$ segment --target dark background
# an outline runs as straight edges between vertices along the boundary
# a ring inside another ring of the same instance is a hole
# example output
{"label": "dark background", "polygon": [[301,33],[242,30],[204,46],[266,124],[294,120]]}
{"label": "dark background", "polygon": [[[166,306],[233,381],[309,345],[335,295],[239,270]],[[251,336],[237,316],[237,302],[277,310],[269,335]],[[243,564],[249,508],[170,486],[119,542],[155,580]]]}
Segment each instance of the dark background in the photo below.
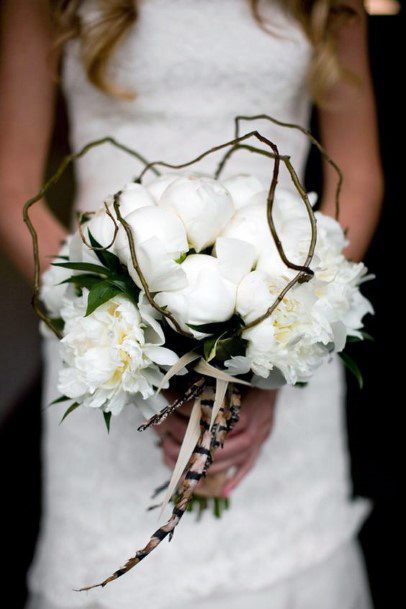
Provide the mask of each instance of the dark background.
{"label": "dark background", "polygon": [[[365,554],[376,609],[394,608],[403,596],[402,566],[403,538],[403,501],[400,497],[401,467],[401,449],[404,431],[401,422],[402,383],[401,322],[403,296],[400,291],[403,272],[400,247],[406,240],[403,218],[404,195],[401,188],[406,170],[403,165],[405,142],[403,127],[405,101],[404,84],[405,20],[402,12],[395,16],[375,16],[370,18],[370,39],[371,61],[377,97],[382,155],[386,180],[386,191],[382,219],[366,260],[367,265],[377,276],[376,280],[367,284],[364,291],[374,304],[376,315],[368,320],[368,329],[375,339],[374,343],[354,345],[352,351],[364,374],[365,386],[361,392],[352,378],[348,378],[347,417],[355,494],[373,498],[374,508],[360,535]],[[3,590],[11,592],[8,609],[23,609],[26,594],[25,576],[34,549],[40,513],[40,356],[35,331],[36,322],[28,312],[29,291],[3,260],[0,266],[3,289],[9,304],[2,311],[1,342],[7,347],[1,355],[2,380],[0,418],[0,463],[2,478],[2,557],[6,560]],[[62,100],[59,101],[57,126],[51,151],[52,165],[65,154],[67,125]],[[52,203],[67,217],[69,201],[72,197],[72,176],[68,175],[58,190],[53,191]],[[307,182],[310,189],[320,190],[320,169],[318,156],[312,153],[308,163]],[[19,376],[15,370],[15,352],[21,362]],[[313,126],[317,130],[316,118]]]}

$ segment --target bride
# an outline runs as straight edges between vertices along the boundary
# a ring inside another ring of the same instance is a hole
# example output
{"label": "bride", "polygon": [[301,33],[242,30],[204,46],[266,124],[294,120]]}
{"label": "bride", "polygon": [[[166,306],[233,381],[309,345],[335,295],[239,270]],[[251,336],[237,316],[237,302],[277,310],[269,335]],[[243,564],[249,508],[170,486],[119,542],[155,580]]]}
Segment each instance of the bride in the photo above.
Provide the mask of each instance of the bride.
{"label": "bride", "polygon": [[[311,99],[318,103],[322,142],[344,172],[341,221],[349,230],[348,256],[355,260],[363,257],[378,219],[382,188],[373,95],[367,61],[365,21],[361,0],[250,0],[65,0],[57,10],[43,0],[5,0],[3,14],[0,112],[2,128],[0,147],[1,239],[23,272],[31,278],[33,265],[29,236],[21,220],[21,204],[40,188],[51,131],[55,89],[50,57],[56,38],[63,47],[62,81],[70,116],[70,141],[74,151],[89,141],[109,134],[153,160],[187,161],[201,151],[232,138],[234,116],[266,113],[285,121],[308,125]],[[285,387],[277,393],[251,390],[245,395],[242,419],[213,465],[214,473],[234,469],[222,492],[232,495],[232,509],[224,515],[227,527],[207,513],[200,524],[187,515],[169,547],[166,543],[132,572],[104,589],[81,594],[72,590],[104,578],[145,542],[156,524],[156,514],[145,511],[151,491],[168,478],[168,467],[173,467],[186,424],[181,414],[168,419],[159,431],[160,447],[154,434],[138,434],[136,411],[128,410],[114,422],[110,437],[90,409],[80,409],[61,427],[59,408],[45,409],[43,447],[44,511],[36,555],[29,574],[29,609],[181,609],[185,607],[235,609],[252,605],[259,609],[369,609],[371,605],[356,534],[369,508],[362,500],[352,500],[343,416],[343,373],[336,360],[321,368],[307,388]],[[93,209],[138,172],[133,159],[105,146],[80,159],[76,166],[77,190],[75,210]],[[302,134],[260,122],[257,127],[291,157],[296,169],[302,176],[309,145]],[[45,267],[66,233],[44,205],[34,212]],[[55,399],[59,361],[56,341],[46,338],[44,346],[45,364],[44,405]],[[228,171],[253,173],[268,177],[271,172],[266,158],[239,153]],[[326,167],[321,205],[325,212],[333,214],[335,178]],[[208,158],[198,169],[211,171],[217,159]],[[288,186],[288,175],[281,175],[281,185]]]}

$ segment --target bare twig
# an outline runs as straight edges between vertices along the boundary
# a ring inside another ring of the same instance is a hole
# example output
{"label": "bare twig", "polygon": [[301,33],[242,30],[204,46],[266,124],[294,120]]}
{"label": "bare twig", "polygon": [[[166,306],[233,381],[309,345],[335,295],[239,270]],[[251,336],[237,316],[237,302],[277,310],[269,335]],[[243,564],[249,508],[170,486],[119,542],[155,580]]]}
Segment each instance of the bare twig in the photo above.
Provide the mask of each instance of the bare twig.
{"label": "bare twig", "polygon": [[[199,440],[193,452],[185,471],[171,516],[167,522],[153,533],[147,544],[126,562],[124,566],[117,570],[110,576],[100,583],[82,588],[78,591],[85,591],[99,587],[103,587],[127,573],[149,555],[167,537],[171,538],[176,528],[184,514],[192,498],[198,484],[207,471],[207,463],[211,461],[215,449],[224,442],[225,437],[229,430],[225,425],[220,434],[219,428],[224,421],[224,411],[218,412],[212,429],[210,429],[211,415],[214,403],[214,391],[208,388],[208,394],[201,401],[201,419],[200,423],[201,431]],[[238,389],[234,396],[234,410],[238,412],[240,404]],[[217,436],[219,440],[219,445],[213,446],[212,442]]]}
{"label": "bare twig", "polygon": [[145,423],[138,427],[138,431],[144,431],[151,426],[161,424],[169,415],[189,401],[198,397],[202,393],[205,388],[205,381],[204,377],[200,377],[190,385],[183,394],[172,403],[167,405],[160,411],[154,415]]}
{"label": "bare twig", "polygon": [[319,151],[326,162],[333,168],[337,175],[337,183],[335,197],[335,219],[339,220],[340,204],[340,195],[344,178],[342,171],[335,161],[330,156],[322,145],[313,135],[309,129],[297,124],[284,122],[264,114],[253,116],[237,116],[235,119],[235,137],[239,138],[239,124],[241,121],[266,120],[271,122],[279,126],[286,128],[297,130],[304,134]]}
{"label": "bare twig", "polygon": [[[24,204],[23,211],[23,218],[31,235],[32,240],[34,263],[34,284],[32,300],[32,304],[35,311],[40,318],[58,338],[61,338],[61,334],[54,325],[53,321],[42,307],[39,295],[40,290],[41,268],[39,250],[38,235],[30,216],[31,207],[37,202],[43,198],[53,185],[57,183],[69,165],[86,154],[92,149],[108,143],[134,157],[145,165],[149,165],[146,159],[140,154],[111,137],[105,137],[100,139],[90,142],[77,152],[67,155],[62,161],[56,171],[45,183],[37,194],[31,198]],[[156,175],[161,175],[156,169],[152,168]]]}
{"label": "bare twig", "polygon": [[113,236],[111,241],[108,245],[104,246],[92,246],[87,240],[83,230],[82,221],[83,216],[85,216],[87,212],[78,212],[77,217],[77,221],[78,231],[84,245],[93,251],[105,251],[112,247],[116,239],[119,227],[113,215],[109,209],[108,204],[104,201],[105,212],[107,216],[111,219],[114,225],[114,229]]}
{"label": "bare twig", "polygon": [[129,245],[132,263],[138,275],[147,298],[152,307],[159,313],[166,318],[171,321],[176,331],[184,336],[191,337],[193,334],[182,329],[179,323],[173,315],[165,308],[159,306],[155,301],[150,290],[147,282],[140,268],[136,253],[134,239],[131,227],[121,214],[120,209],[120,204],[119,199],[122,191],[120,191],[114,195],[114,208],[116,212],[117,218],[123,227],[126,233]]}

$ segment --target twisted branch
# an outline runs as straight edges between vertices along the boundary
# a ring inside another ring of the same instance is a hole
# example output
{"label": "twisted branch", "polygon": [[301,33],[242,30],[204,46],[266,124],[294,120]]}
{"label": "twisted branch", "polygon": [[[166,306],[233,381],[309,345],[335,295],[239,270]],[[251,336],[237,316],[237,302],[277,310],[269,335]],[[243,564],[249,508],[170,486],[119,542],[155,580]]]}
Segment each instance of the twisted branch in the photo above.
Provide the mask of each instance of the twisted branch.
{"label": "twisted branch", "polygon": [[284,122],[264,114],[252,116],[246,116],[240,115],[235,118],[235,137],[239,138],[239,124],[242,120],[246,121],[261,120],[266,120],[282,127],[297,130],[304,134],[318,150],[324,159],[333,169],[337,175],[337,181],[335,197],[335,218],[338,222],[340,209],[340,195],[344,177],[341,169],[330,156],[322,145],[313,135],[309,129],[297,124]]}
{"label": "twisted branch", "polygon": [[144,431],[151,426],[161,424],[169,415],[189,401],[196,398],[204,391],[206,382],[204,377],[200,377],[189,386],[183,394],[172,403],[167,405],[160,411],[154,415],[145,423],[138,427],[138,431]]}
{"label": "twisted branch", "polygon": [[116,212],[117,218],[123,227],[126,233],[129,245],[132,263],[138,275],[147,298],[152,307],[159,313],[166,318],[170,320],[178,333],[188,337],[193,336],[193,334],[182,329],[182,328],[174,316],[166,309],[158,305],[155,301],[150,290],[147,282],[140,268],[137,258],[135,247],[134,239],[131,227],[121,214],[120,209],[120,204],[119,199],[122,191],[120,191],[114,195],[114,208]]}
{"label": "twisted branch", "polygon": [[232,402],[229,415],[225,416],[224,408],[217,414],[213,428],[210,430],[211,415],[214,403],[214,390],[207,388],[207,395],[203,395],[201,402],[201,418],[200,422],[201,432],[200,437],[186,468],[184,477],[180,486],[172,513],[168,521],[154,532],[145,547],[137,551],[134,556],[127,560],[124,566],[120,568],[102,582],[79,589],[78,591],[86,591],[99,587],[104,587],[125,574],[147,557],[167,537],[172,538],[175,529],[183,516],[189,504],[200,481],[205,475],[214,453],[217,448],[222,445],[227,434],[231,429],[233,420],[237,417],[240,406],[240,393],[233,387]]}
{"label": "twisted branch", "polygon": [[106,251],[110,249],[113,245],[116,239],[119,227],[113,215],[109,209],[108,204],[104,201],[105,212],[107,216],[111,219],[114,225],[114,229],[113,236],[111,241],[108,245],[104,246],[92,246],[87,240],[83,230],[82,221],[83,217],[89,212],[77,212],[77,221],[78,231],[82,241],[84,245],[93,251]]}
{"label": "twisted branch", "polygon": [[[88,143],[78,152],[67,155],[61,162],[54,174],[47,180],[38,193],[24,204],[23,211],[23,219],[30,233],[32,241],[34,264],[34,283],[32,299],[32,305],[35,311],[38,316],[58,338],[63,338],[60,332],[54,325],[52,320],[43,308],[39,297],[40,287],[41,267],[39,250],[38,235],[30,216],[30,210],[33,205],[44,197],[53,185],[57,183],[69,165],[86,154],[92,149],[108,143],[128,154],[134,157],[145,165],[149,164],[141,154],[122,144],[113,138],[109,136]],[[153,168],[154,173],[159,176],[160,172]]]}

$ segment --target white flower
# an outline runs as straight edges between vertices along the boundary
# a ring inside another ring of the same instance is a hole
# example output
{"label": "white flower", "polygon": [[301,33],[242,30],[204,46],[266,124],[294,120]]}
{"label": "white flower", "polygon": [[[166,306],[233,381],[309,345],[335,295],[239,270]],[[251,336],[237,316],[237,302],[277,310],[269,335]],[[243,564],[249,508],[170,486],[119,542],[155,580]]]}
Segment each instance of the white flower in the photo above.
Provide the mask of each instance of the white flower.
{"label": "white flower", "polygon": [[[255,247],[258,261],[257,268],[272,276],[281,276],[290,277],[293,273],[282,261],[271,233],[267,216],[267,192],[259,192],[252,196],[248,204],[238,210],[233,217],[231,221],[222,232],[223,236],[247,241]],[[288,259],[297,264],[302,264],[305,260],[309,246],[311,233],[309,219],[303,202],[297,193],[287,189],[277,188],[273,206],[273,218],[276,229]]]}
{"label": "white flower", "polygon": [[[121,193],[119,197],[119,206],[121,215],[125,218],[132,212],[143,207],[154,206],[155,202],[148,189],[141,184],[132,182],[127,184],[121,189]],[[115,208],[111,206],[113,210]]]}
{"label": "white flower", "polygon": [[[51,265],[45,272],[42,277],[40,291],[40,297],[46,308],[51,318],[60,318],[62,304],[68,285],[63,283],[67,279],[72,275],[72,271],[65,268]],[[62,263],[66,262],[65,258],[69,253],[70,236],[64,243],[57,258],[53,259],[53,263]]]}
{"label": "white flower", "polygon": [[[100,264],[95,252],[86,244],[90,244],[89,231],[94,238],[102,247],[107,248],[113,253],[116,253],[116,240],[117,234],[120,224],[114,206],[114,197],[110,194],[106,199],[106,205],[109,212],[107,214],[106,207],[102,207],[95,213],[91,215],[89,220],[83,223],[82,230],[86,243],[85,244],[78,230],[73,236],[70,245],[70,260],[74,262],[86,262]],[[125,218],[131,213],[136,210],[145,207],[154,206],[155,202],[145,187],[140,184],[134,183],[128,183],[122,189],[119,199],[121,216]]]}
{"label": "white flower", "polygon": [[[302,284],[289,291],[270,317],[244,332],[243,336],[248,342],[246,353],[252,371],[259,377],[268,378],[271,371],[279,370],[289,384],[307,380],[328,354],[334,338],[333,330],[327,320],[314,314],[314,305],[317,300],[309,284]],[[247,324],[264,314],[273,303],[286,283],[278,278],[271,281],[262,272],[254,271],[245,277],[238,288],[236,309]],[[227,364],[236,367],[232,360]]]}
{"label": "white flower", "polygon": [[269,228],[267,221],[266,208],[266,204],[257,204],[244,207],[235,213],[231,220],[222,231],[221,236],[245,241],[253,246],[256,252],[256,257],[258,257],[265,246],[271,239]]}
{"label": "white flower", "polygon": [[180,177],[180,174],[174,173],[167,173],[169,174],[164,174],[154,180],[148,184],[147,188],[150,194],[153,198],[156,203],[158,203],[163,193],[170,184]]}
{"label": "white flower", "polygon": [[266,203],[269,186],[266,181],[255,176],[243,174],[238,174],[222,181],[222,183],[230,193],[233,201],[234,207],[237,210],[253,203]]}
{"label": "white flower", "polygon": [[90,245],[90,240],[89,231],[92,236],[102,247],[107,248],[114,253],[115,245],[115,236],[117,232],[115,226],[114,220],[107,214],[105,208],[103,208],[91,215],[90,219],[82,224],[82,236],[78,229],[73,235],[70,241],[69,252],[69,258],[71,262],[82,262],[96,264],[100,265],[100,262],[95,252]]}
{"label": "white flower", "polygon": [[[153,292],[180,289],[186,285],[186,277],[180,265],[176,262],[188,249],[186,234],[181,220],[170,210],[150,206],[139,209],[131,213],[126,217],[126,221],[130,226],[134,241],[137,258],[140,268],[147,282],[149,289]],[[123,263],[127,265],[129,273],[137,285],[141,287],[140,279],[133,266],[127,233],[121,225],[116,240],[115,251]]]}
{"label": "white flower", "polygon": [[317,297],[317,301],[315,305],[315,311],[329,321],[332,326],[336,324],[342,325],[345,330],[345,335],[356,336],[361,338],[360,330],[363,326],[362,319],[368,313],[373,313],[373,309],[371,304],[361,293],[358,287],[366,273],[366,267],[361,263],[353,263],[343,259],[340,265],[336,268],[333,276],[329,273],[330,278],[325,281],[321,280],[317,275],[312,286]]}
{"label": "white flower", "polygon": [[176,354],[163,346],[164,336],[159,323],[153,316],[147,306],[141,300],[139,309],[125,297],[117,296],[98,308],[85,318],[88,291],[84,290],[83,296],[67,299],[61,313],[65,322],[64,337],[61,342],[61,353],[64,364],[59,376],[58,388],[61,393],[85,406],[102,409],[113,414],[118,414],[126,404],[138,403],[151,397],[164,376],[159,367],[173,365],[178,359]]}
{"label": "white flower", "polygon": [[242,240],[223,237],[219,237],[216,241],[215,248],[215,254],[219,262],[219,268],[222,274],[225,278],[238,285],[245,275],[247,275],[252,269],[256,260],[255,248],[250,244]]}
{"label": "white flower", "polygon": [[[222,274],[218,258],[202,254],[194,254],[187,257],[181,266],[187,278],[187,286],[181,290],[158,293],[155,299],[160,306],[167,306],[184,329],[191,331],[187,324],[198,325],[225,321],[233,315],[235,307],[236,289],[236,284],[225,278]],[[201,332],[195,332],[195,336],[203,336]]]}
{"label": "white flower", "polygon": [[203,176],[192,175],[178,178],[171,183],[164,191],[159,201],[160,206],[171,209],[177,214],[184,224],[190,246],[198,252],[213,244],[234,213],[232,201],[230,194],[217,180]]}

